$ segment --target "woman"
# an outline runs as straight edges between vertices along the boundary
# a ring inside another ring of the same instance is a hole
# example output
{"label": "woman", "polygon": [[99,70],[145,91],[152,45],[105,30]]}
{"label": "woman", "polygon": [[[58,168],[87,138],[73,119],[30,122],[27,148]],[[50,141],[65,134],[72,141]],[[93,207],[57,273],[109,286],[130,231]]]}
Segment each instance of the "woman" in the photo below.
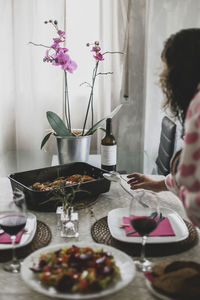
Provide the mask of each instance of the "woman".
{"label": "woman", "polygon": [[131,179],[128,182],[133,190],[140,188],[152,190],[156,192],[167,190],[174,192],[181,200],[189,217],[193,223],[200,226],[200,29],[195,28],[182,30],[170,37],[165,43],[161,57],[164,65],[163,71],[160,77],[161,88],[166,96],[166,100],[164,104],[164,108],[169,108],[175,117],[179,119],[183,127],[184,137],[184,145],[182,151],[176,155],[172,163],[171,173],[163,180],[157,181],[153,180],[147,176],[139,173],[133,173],[127,176]]}

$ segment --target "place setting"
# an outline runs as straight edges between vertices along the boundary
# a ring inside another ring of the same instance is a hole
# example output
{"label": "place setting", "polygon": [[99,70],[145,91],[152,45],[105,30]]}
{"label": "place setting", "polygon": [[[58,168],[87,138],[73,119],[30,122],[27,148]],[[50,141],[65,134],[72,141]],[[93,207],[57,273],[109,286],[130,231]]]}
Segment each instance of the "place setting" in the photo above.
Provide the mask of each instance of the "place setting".
{"label": "place setting", "polygon": [[[137,271],[142,272],[145,278],[144,282],[149,292],[156,297],[163,300],[174,299],[184,299],[184,290],[188,298],[191,295],[197,295],[198,291],[198,280],[200,272],[200,265],[195,262],[179,260],[173,261],[168,258],[160,263],[156,263],[146,258],[147,256],[156,257],[180,253],[196,245],[198,238],[197,230],[188,222],[182,219],[176,212],[169,208],[164,207],[160,207],[160,200],[158,194],[147,190],[139,190],[132,192],[128,191],[129,195],[132,195],[129,207],[112,209],[108,214],[108,216],[101,219],[96,222],[91,230],[94,240],[110,245],[132,256]],[[112,180],[121,184],[121,178],[124,182],[126,180],[117,174],[118,180]],[[105,178],[114,177],[116,174],[111,174]]]}
{"label": "place setting", "polygon": [[[15,252],[16,244],[20,243],[23,235],[28,233],[28,228],[25,228],[27,221],[28,217],[26,207],[24,193],[19,190],[15,190],[13,193],[13,199],[9,202],[7,210],[0,213],[0,226],[1,232],[0,237],[1,249],[10,249],[12,252],[12,257],[11,262],[4,264],[3,268],[4,270],[12,273],[16,273],[20,272],[20,263],[16,256]],[[6,245],[10,243],[12,244],[10,246]]]}
{"label": "place setting", "polygon": [[[158,194],[148,190],[139,190],[131,191],[124,176],[116,172],[103,173],[104,177],[110,181],[118,183],[128,194],[130,201],[130,207],[116,208],[108,212],[108,216],[101,219],[94,223],[91,229],[92,236],[95,241],[105,243],[113,246],[124,251],[132,256],[136,256],[140,255],[141,241],[141,237],[139,233],[131,223],[131,219],[133,215],[143,216],[152,223],[154,222],[154,228],[148,232],[148,237],[146,240],[146,252],[148,256],[158,256],[169,255],[181,252],[194,246],[198,240],[198,235],[194,226],[187,221],[182,219],[178,213],[167,207],[160,206],[160,197]],[[141,209],[137,211],[137,206],[140,201]],[[157,206],[153,209],[152,205],[157,203]],[[145,212],[148,207],[149,214],[146,214]],[[129,213],[132,209],[133,213]]]}
{"label": "place setting", "polygon": [[6,211],[1,211],[0,216],[0,262],[7,262],[5,265],[5,270],[14,273],[20,272],[21,260],[29,254],[37,249],[47,245],[51,239],[51,232],[47,225],[36,218],[35,214],[27,210],[25,195],[20,189],[14,188],[13,191],[13,199],[9,200]]}

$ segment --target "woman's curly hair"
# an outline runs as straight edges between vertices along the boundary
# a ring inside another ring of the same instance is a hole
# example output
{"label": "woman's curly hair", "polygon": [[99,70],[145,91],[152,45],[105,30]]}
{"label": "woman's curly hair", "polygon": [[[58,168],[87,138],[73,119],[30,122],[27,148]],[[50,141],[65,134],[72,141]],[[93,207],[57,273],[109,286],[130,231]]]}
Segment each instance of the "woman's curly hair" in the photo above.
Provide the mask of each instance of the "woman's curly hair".
{"label": "woman's curly hair", "polygon": [[164,69],[160,76],[160,81],[161,87],[163,91],[166,96],[166,100],[164,104],[164,109],[169,107],[174,116],[179,118],[183,126],[188,107],[190,102],[193,98],[197,90],[197,87],[200,82],[200,29],[196,28],[191,29],[184,29],[173,35],[165,42],[161,57],[165,65]]}

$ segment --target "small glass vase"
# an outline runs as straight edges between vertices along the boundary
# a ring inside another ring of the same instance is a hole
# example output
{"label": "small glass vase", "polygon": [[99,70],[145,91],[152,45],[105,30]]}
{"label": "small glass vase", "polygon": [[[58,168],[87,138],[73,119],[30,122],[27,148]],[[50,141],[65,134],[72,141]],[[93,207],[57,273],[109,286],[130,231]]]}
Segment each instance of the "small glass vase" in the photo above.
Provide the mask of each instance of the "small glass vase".
{"label": "small glass vase", "polygon": [[62,227],[61,216],[63,212],[63,206],[58,206],[56,212],[56,233],[55,231],[56,235],[56,236],[60,236],[61,229]]}
{"label": "small glass vase", "polygon": [[63,210],[62,214],[61,212],[61,237],[65,237],[69,238],[76,237],[76,239],[79,235],[78,228],[78,212],[74,212],[74,208],[72,206],[68,206],[66,210]]}

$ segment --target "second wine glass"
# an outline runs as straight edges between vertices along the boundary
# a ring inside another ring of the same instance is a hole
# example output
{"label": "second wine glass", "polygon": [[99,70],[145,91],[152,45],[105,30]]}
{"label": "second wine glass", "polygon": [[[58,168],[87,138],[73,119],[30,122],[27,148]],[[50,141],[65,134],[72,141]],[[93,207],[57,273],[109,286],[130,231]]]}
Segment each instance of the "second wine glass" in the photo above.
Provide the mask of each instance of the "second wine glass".
{"label": "second wine glass", "polygon": [[141,252],[139,259],[135,261],[136,266],[139,271],[146,272],[151,271],[152,266],[152,262],[146,259],[145,254],[145,249],[146,241],[148,236],[157,226],[160,216],[159,203],[159,199],[156,193],[150,191],[142,190],[138,190],[132,198],[129,209],[129,214],[130,222],[134,230],[142,237],[141,245],[142,243]]}
{"label": "second wine glass", "polygon": [[13,199],[9,204],[8,209],[5,211],[0,212],[0,226],[2,230],[10,236],[12,243],[12,260],[4,265],[4,270],[13,273],[18,273],[20,270],[20,263],[16,257],[15,252],[15,247],[16,237],[19,232],[23,230],[26,224],[27,216],[24,194],[19,190],[16,189],[13,194]]}

